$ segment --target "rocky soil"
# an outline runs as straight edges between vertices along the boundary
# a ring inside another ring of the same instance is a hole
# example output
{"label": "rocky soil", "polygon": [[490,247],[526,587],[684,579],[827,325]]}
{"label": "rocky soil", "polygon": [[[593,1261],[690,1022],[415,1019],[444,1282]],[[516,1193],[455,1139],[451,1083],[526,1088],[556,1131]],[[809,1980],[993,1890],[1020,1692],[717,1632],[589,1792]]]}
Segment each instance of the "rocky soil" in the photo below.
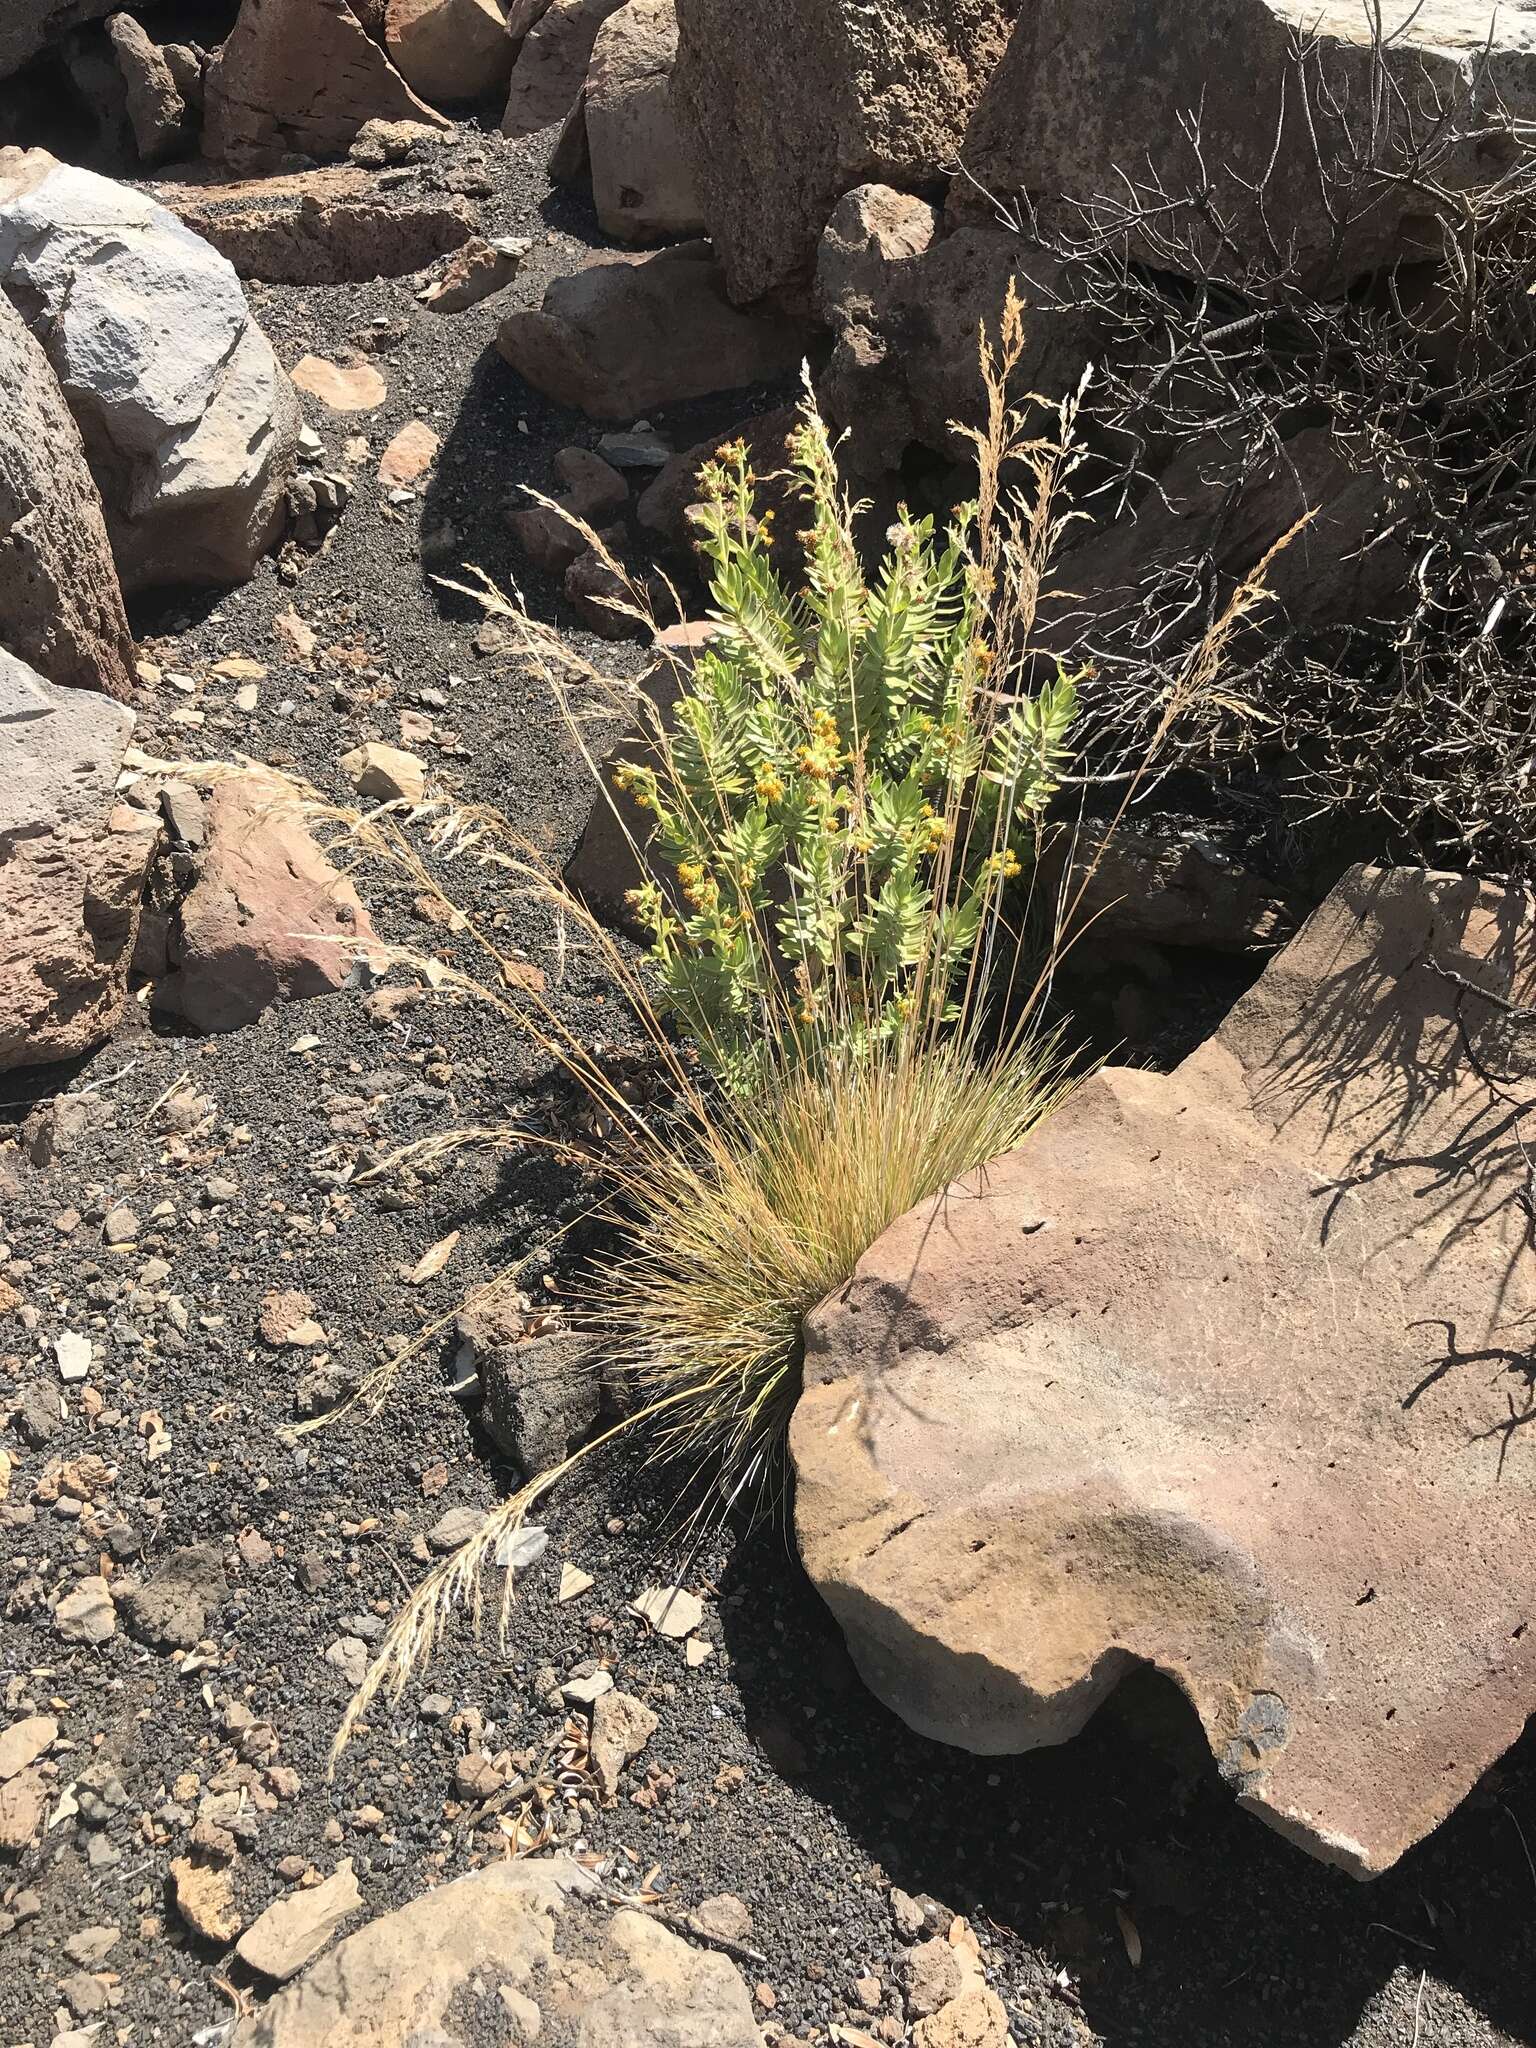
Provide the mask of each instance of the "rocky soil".
{"label": "rocky soil", "polygon": [[[746,1904],[727,1938],[769,2035],[901,2043],[926,2003],[913,1948],[941,1919],[896,1892],[967,1915],[1018,2043],[1503,2045],[1536,2039],[1536,1749],[1528,1735],[1434,1837],[1368,1888],[1309,1862],[1234,1807],[1179,1696],[1151,1676],[1126,1689],[1071,1746],[1020,1758],[978,1759],[916,1739],[866,1694],[778,1526],[679,1533],[662,1483],[610,1461],[551,1504],[549,1549],[524,1578],[506,1650],[462,1632],[398,1707],[378,1710],[329,1778],[326,1754],[355,1678],[438,1544],[515,1478],[451,1393],[453,1311],[469,1289],[521,1259],[525,1292],[556,1305],[576,1266],[559,1233],[586,1199],[529,1156],[464,1155],[438,1176],[354,1186],[358,1165],[425,1134],[569,1113],[534,1053],[477,1010],[424,999],[401,1008],[359,988],[269,1015],[231,1037],[179,1038],[136,1005],[112,1043],[78,1068],[9,1074],[0,1111],[17,1144],[0,1152],[0,1408],[9,1412],[0,1539],[5,1724],[34,1721],[40,1760],[1,1748],[0,1822],[40,1791],[48,1806],[42,1838],[0,1864],[0,2037],[222,2043],[224,2025],[268,1995],[271,1980],[232,1952],[236,1932],[349,1860],[370,1913],[512,1851],[517,1801],[485,1814],[488,1795],[557,1754],[570,1709],[556,1688],[600,1659],[658,1721],[606,1807],[578,1768],[550,1823],[626,1893],[649,1883],[680,1918],[725,1893]],[[549,484],[553,453],[600,431],[527,391],[491,346],[508,304],[532,305],[595,233],[576,201],[548,196],[549,133],[512,144],[468,130],[454,151],[488,186],[485,233],[535,238],[512,293],[445,320],[416,306],[413,283],[249,288],[253,309],[285,366],[363,346],[388,385],[382,405],[341,415],[306,397],[306,418],[356,489],[327,550],[265,562],[244,589],[135,615],[141,655],[162,671],[134,739],[149,754],[291,763],[340,798],[339,756],[368,739],[407,745],[427,759],[434,793],[497,804],[554,861],[569,853],[591,800],[585,765],[544,686],[509,662],[474,607],[431,582],[472,562],[522,587],[588,657],[637,669],[640,651],[601,649],[512,551],[501,509],[519,483]],[[456,887],[507,930],[573,1015],[626,1027],[602,977],[536,899],[467,871]],[[451,1324],[402,1370],[387,1408],[293,1441],[284,1431],[309,1409],[439,1322]],[[385,444],[416,419],[443,439],[436,470],[407,499],[375,479]],[[693,1653],[628,1610],[657,1581],[683,1584],[703,1601]],[[652,418],[675,447],[784,399],[772,391]],[[446,943],[399,887],[362,881],[379,930],[417,945]],[[301,1349],[262,1336],[263,1305],[296,1289],[322,1334]],[[317,636],[308,660],[273,625],[292,610]],[[424,1252],[460,1232],[441,1273],[410,1284]],[[593,1583],[561,1602],[567,1562]]]}

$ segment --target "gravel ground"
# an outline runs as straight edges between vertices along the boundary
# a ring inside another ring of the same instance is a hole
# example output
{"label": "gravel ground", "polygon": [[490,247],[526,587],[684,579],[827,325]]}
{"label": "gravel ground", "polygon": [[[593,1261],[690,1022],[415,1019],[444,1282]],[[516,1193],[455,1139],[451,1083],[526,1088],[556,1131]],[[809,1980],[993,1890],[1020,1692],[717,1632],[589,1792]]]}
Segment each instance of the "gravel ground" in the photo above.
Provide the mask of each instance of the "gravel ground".
{"label": "gravel ground", "polygon": [[[7,1076],[1,1113],[24,1143],[0,1154],[0,1271],[20,1302],[0,1327],[0,1413],[24,1406],[2,1438],[15,1465],[0,1519],[0,1674],[7,1713],[55,1717],[53,1821],[42,1842],[0,1866],[0,2037],[13,2045],[100,2023],[98,2040],[187,2042],[262,1992],[226,1945],[194,1937],[171,1901],[169,1871],[193,1834],[233,1836],[232,1892],[241,1919],[350,1856],[371,1912],[506,1850],[459,1795],[454,1764],[474,1745],[540,1756],[562,1728],[548,1685],[599,1654],[660,1721],[613,1808],[566,1813],[623,1887],[656,1870],[682,1910],[727,1891],[751,1908],[749,1977],[765,2022],[811,2040],[836,2021],[896,2043],[905,2035],[892,1884],[970,1914],[1020,2043],[1488,2047],[1536,2040],[1536,1749],[1529,1735],[1434,1838],[1369,1888],[1312,1864],[1231,1805],[1180,1698],[1152,1676],[1127,1687],[1076,1743],[1021,1759],[973,1759],[914,1738],[867,1696],[774,1521],[678,1547],[658,1483],[610,1460],[550,1505],[551,1549],[525,1579],[506,1652],[461,1633],[397,1709],[376,1711],[328,1782],[326,1752],[351,1690],[342,1665],[379,1632],[426,1567],[424,1536],[449,1510],[487,1508],[515,1478],[447,1389],[448,1336],[407,1366],[384,1414],[285,1439],[317,1354],[272,1350],[257,1335],[263,1297],[281,1287],[308,1293],[336,1370],[354,1379],[513,1260],[528,1257],[531,1291],[568,1284],[572,1262],[553,1239],[582,1196],[536,1162],[471,1156],[410,1188],[347,1185],[342,1166],[434,1130],[559,1111],[538,1058],[475,1010],[433,1004],[383,1018],[355,992],[281,1012],[228,1039],[179,1039],[135,1007],[117,1040],[76,1072]],[[490,348],[502,301],[437,321],[401,282],[251,294],[283,360],[344,349],[375,321],[403,322],[383,409],[345,420],[308,408],[335,461],[361,432],[372,453],[334,542],[291,585],[268,563],[246,590],[138,619],[155,659],[196,687],[163,688],[137,736],[146,750],[291,761],[339,796],[335,759],[362,738],[399,739],[399,712],[427,709],[434,788],[498,804],[555,859],[571,847],[587,801],[582,759],[541,685],[476,649],[477,615],[427,579],[464,561],[513,572],[499,507],[518,482],[547,482],[552,451],[597,431],[524,391]],[[513,297],[529,304],[592,236],[578,206],[548,197],[540,147],[469,138],[488,166],[487,231],[541,237]],[[180,1648],[148,1647],[122,1623],[98,1645],[63,1639],[50,1609],[53,1587],[102,1572],[151,1580],[195,1546]],[[585,1029],[621,1046],[624,1023],[592,965],[562,952],[548,911],[520,895],[500,904],[511,935]],[[391,508],[371,477],[384,442],[415,416],[443,433],[444,457],[423,498]],[[673,1576],[704,1597],[702,1668],[625,1611],[645,1583]],[[286,662],[271,621],[293,604],[321,634],[315,671]],[[211,665],[236,652],[268,666],[256,710],[242,713]],[[90,1377],[61,1389],[50,1346],[67,1329],[94,1341]],[[406,895],[364,882],[382,930],[423,942]],[[403,1278],[427,1246],[463,1232],[442,1276],[414,1288]],[[656,421],[683,446],[731,416],[697,410]],[[565,1559],[593,1575],[591,1591],[562,1606],[553,1595]],[[131,1245],[104,1242],[106,1212],[125,1202],[140,1221]],[[65,1419],[39,1435],[37,1386],[64,1396]],[[554,592],[533,581],[529,599],[570,630]],[[481,877],[461,884],[478,909],[496,911]],[[45,1125],[58,1156],[30,1163]]]}

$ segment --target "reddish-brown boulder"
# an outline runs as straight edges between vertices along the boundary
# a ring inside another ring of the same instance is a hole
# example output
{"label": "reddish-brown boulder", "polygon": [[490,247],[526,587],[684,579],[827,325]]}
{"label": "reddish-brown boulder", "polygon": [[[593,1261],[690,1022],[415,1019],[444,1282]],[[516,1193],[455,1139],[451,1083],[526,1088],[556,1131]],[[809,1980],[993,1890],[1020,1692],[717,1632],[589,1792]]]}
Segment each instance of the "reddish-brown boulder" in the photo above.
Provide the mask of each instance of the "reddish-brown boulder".
{"label": "reddish-brown boulder", "polygon": [[500,0],[388,0],[385,21],[385,46],[398,71],[412,89],[434,106],[468,105],[506,92],[516,50]]}
{"label": "reddish-brown boulder", "polygon": [[868,180],[927,187],[954,170],[970,114],[1018,15],[1018,0],[776,0],[774,5],[743,5],[740,0],[677,0],[680,45],[671,95],[711,236],[720,255],[733,299],[746,302],[788,282],[808,283],[821,233],[843,193]]}
{"label": "reddish-brown boulder", "polygon": [[1130,518],[1075,528],[1041,604],[1034,635],[1037,650],[1072,661],[1091,649],[1105,700],[1112,700],[1117,678],[1147,675],[1150,620],[1158,621],[1155,660],[1166,662],[1200,635],[1208,601],[1224,605],[1263,560],[1268,600],[1245,629],[1250,634],[1319,627],[1388,616],[1410,583],[1415,560],[1401,541],[1412,503],[1413,479],[1376,467],[1336,441],[1325,425],[1301,429],[1273,450],[1254,452],[1212,434],[1191,441],[1174,453]]}
{"label": "reddish-brown boulder", "polygon": [[4,293],[0,291],[0,498],[0,643],[55,684],[98,689],[123,700],[134,690],[133,647],[98,490],[88,466],[81,435],[42,348]]}
{"label": "reddish-brown boulder", "polygon": [[1237,1799],[1307,1851],[1363,1877],[1385,1869],[1451,1812],[1536,1709],[1536,1644],[1528,1566],[1536,1525],[1531,1329],[1536,1308],[1522,1123],[1536,1107],[1527,1018],[1536,988],[1536,928],[1529,896],[1456,876],[1354,869],[1205,1046],[1170,1075],[1107,1069],[1086,1082],[1026,1146],[895,1225],[808,1326],[805,1392],[793,1423],[799,1548],[873,1690],[922,1733],[988,1754],[1067,1740],[1129,1670],[1151,1664],[1185,1690]]}
{"label": "reddish-brown boulder", "polygon": [[504,359],[537,391],[599,419],[628,421],[654,407],[779,379],[799,366],[808,343],[807,330],[787,318],[741,312],[727,302],[719,269],[708,244],[697,240],[641,256],[606,252],[549,286],[541,310],[519,309],[502,321],[496,344]]}
{"label": "reddish-brown boulder", "polygon": [[135,716],[127,708],[93,692],[58,688],[0,649],[0,1071],[67,1059],[86,1052],[109,1035],[122,1013],[147,869],[157,842],[157,827],[143,814],[116,802],[116,783]]}
{"label": "reddish-brown boulder", "polygon": [[374,954],[372,925],[351,883],[338,875],[308,832],[293,792],[278,779],[254,771],[215,783],[206,805],[205,843],[196,880],[173,921],[169,944],[173,971],[155,990],[155,1006],[179,1015],[196,1030],[229,1031],[251,1022],[275,1002],[333,993],[345,983],[358,955]]}
{"label": "reddish-brown boulder", "polygon": [[319,157],[343,154],[369,119],[414,120],[447,128],[446,118],[417,98],[344,0],[243,0],[238,20],[210,64],[205,83],[204,154],[222,162],[260,161],[295,151]]}

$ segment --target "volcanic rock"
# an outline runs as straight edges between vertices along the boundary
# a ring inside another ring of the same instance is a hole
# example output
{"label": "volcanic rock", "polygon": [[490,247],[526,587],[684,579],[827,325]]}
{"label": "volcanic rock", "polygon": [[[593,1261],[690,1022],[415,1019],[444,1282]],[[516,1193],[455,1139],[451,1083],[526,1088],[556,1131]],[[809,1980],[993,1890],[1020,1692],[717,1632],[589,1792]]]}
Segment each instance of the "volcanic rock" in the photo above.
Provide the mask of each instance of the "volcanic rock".
{"label": "volcanic rock", "polygon": [[1528,895],[1452,875],[1352,870],[1207,1043],[1171,1075],[1106,1068],[1084,1083],[1025,1146],[894,1225],[807,1327],[806,1389],[792,1426],[800,1550],[870,1686],[921,1734],[989,1754],[1067,1740],[1129,1670],[1151,1663],[1187,1693],[1237,1800],[1311,1853],[1363,1877],[1385,1869],[1445,1817],[1520,1732],[1536,1701],[1527,1560],[1536,1520],[1526,1435],[1536,1280],[1521,1197],[1529,1170],[1518,1127],[1536,1104],[1528,1009],[1536,992],[1536,928]]}
{"label": "volcanic rock", "polygon": [[113,700],[91,692],[58,688],[0,649],[0,1071],[75,1057],[108,1037],[123,1010],[146,875],[158,836],[152,820],[116,800],[115,785],[135,716]]}
{"label": "volcanic rock", "polygon": [[739,312],[725,300],[720,272],[707,242],[691,241],[644,255],[605,253],[549,286],[541,310],[517,309],[502,322],[496,343],[504,359],[539,392],[601,420],[630,420],[651,408],[780,378],[798,367],[807,349],[808,333],[796,322],[776,315]]}
{"label": "volcanic rock", "polygon": [[[262,1975],[282,1984],[318,1955],[344,1921],[363,1904],[350,1859],[344,1859],[329,1878],[311,1889],[295,1891],[274,1901],[242,1934],[236,1948],[242,1961]],[[338,2039],[337,2032],[312,2036],[316,2042]]]}
{"label": "volcanic rock", "polygon": [[369,119],[413,120],[447,129],[449,120],[416,96],[343,0],[243,0],[238,20],[210,65],[207,75],[203,145],[206,156],[228,163],[269,161],[289,151],[320,157],[343,154]]}
{"label": "volcanic rock", "polygon": [[10,76],[55,41],[64,37],[69,30],[112,13],[119,0],[6,0],[0,11],[0,80]]}
{"label": "volcanic rock", "polygon": [[[542,1335],[517,1344],[475,1343],[475,1354],[485,1395],[482,1421],[494,1440],[529,1478],[562,1462],[592,1430],[599,1416],[600,1382],[588,1341],[567,1333]],[[461,1331],[470,1335],[478,1328],[473,1316],[460,1318]]]}
{"label": "volcanic rock", "polygon": [[420,302],[441,316],[461,312],[508,287],[517,277],[532,247],[528,238],[499,238],[492,242],[476,235],[460,248],[433,283],[417,294]]}
{"label": "volcanic rock", "polygon": [[599,28],[583,98],[588,157],[599,223],[607,233],[627,242],[639,243],[701,232],[705,224],[690,167],[686,161],[671,104],[671,81],[678,41],[675,0],[630,0]]}
{"label": "volcanic rock", "polygon": [[[1193,11],[1179,0],[1031,0],[956,152],[968,174],[955,188],[956,204],[981,219],[1024,194],[1045,229],[1082,227],[1082,209],[1108,196],[1126,202],[1130,182],[1158,183],[1154,204],[1186,190],[1202,196],[1181,222],[1191,239],[1187,263],[1241,275],[1246,262],[1290,264],[1311,288],[1327,289],[1406,255],[1441,252],[1422,185],[1402,169],[1427,149],[1420,173],[1454,194],[1505,176],[1507,160],[1489,143],[1481,108],[1496,106],[1516,123],[1536,115],[1536,17],[1475,0],[1387,0],[1380,10],[1383,56],[1373,52],[1373,10],[1295,0],[1210,0]],[[1349,168],[1367,148],[1358,109],[1390,98],[1396,109],[1381,156],[1385,175],[1352,193]],[[1304,85],[1292,53],[1297,38],[1309,48]],[[1221,241],[1201,230],[1200,220],[1222,222]]]}
{"label": "volcanic rock", "polygon": [[190,112],[165,53],[130,14],[117,13],[108,20],[107,31],[125,90],[127,111],[141,161],[152,165],[178,153],[190,140]]}
{"label": "volcanic rock", "polygon": [[739,0],[677,0],[680,41],[671,97],[708,226],[734,301],[754,300],[776,287],[808,280],[823,229],[844,192],[871,179],[923,188],[954,172],[969,116],[1008,39],[1018,0],[776,0],[773,6],[743,6]]}
{"label": "volcanic rock", "polygon": [[75,415],[101,495],[121,580],[127,590],[162,583],[224,583],[246,579],[278,530],[300,422],[297,400],[228,263],[166,210],[131,188],[59,163],[43,150],[0,150],[0,279],[38,336]]}
{"label": "volcanic rock", "polygon": [[516,58],[501,130],[509,138],[522,138],[565,118],[581,93],[600,27],[627,0],[550,0],[529,29]]}
{"label": "volcanic rock", "polygon": [[845,457],[859,477],[872,480],[897,467],[914,443],[958,460],[974,452],[952,424],[980,426],[986,403],[979,359],[981,329],[996,337],[1011,283],[1026,301],[1025,350],[1016,370],[1017,387],[1062,397],[1076,387],[1095,340],[1084,317],[1052,309],[1059,273],[1051,261],[1000,227],[966,226],[939,240],[939,218],[926,203],[881,185],[851,191],[837,206],[823,240],[816,278],[817,307],[839,341],[817,388],[830,423],[849,432]]}
{"label": "volcanic rock", "polygon": [[43,351],[10,301],[0,291],[0,417],[7,425],[0,437],[0,642],[51,683],[101,691],[126,700],[134,689],[133,648],[98,491],[87,464],[82,438]]}

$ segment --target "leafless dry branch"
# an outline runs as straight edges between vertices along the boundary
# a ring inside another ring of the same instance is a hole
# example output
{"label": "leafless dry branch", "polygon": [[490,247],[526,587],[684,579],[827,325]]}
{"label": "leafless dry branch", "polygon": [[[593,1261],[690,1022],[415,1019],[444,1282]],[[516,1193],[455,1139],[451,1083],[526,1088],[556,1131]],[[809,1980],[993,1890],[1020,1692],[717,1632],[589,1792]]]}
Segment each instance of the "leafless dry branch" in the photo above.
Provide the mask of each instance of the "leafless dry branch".
{"label": "leafless dry branch", "polygon": [[[1205,698],[1166,759],[1269,796],[1291,825],[1325,823],[1409,857],[1526,877],[1536,864],[1536,131],[1510,116],[1476,66],[1452,105],[1427,76],[1410,82],[1379,31],[1366,89],[1346,94],[1305,39],[1294,42],[1285,96],[1293,203],[1296,109],[1311,140],[1313,201],[1329,225],[1328,252],[1301,257],[1275,226],[1265,184],[1281,156],[1279,133],[1267,176],[1245,182],[1210,156],[1198,110],[1187,118],[1165,164],[1121,169],[1113,189],[1048,231],[1021,214],[1015,224],[1065,269],[1056,301],[1092,314],[1104,339],[1089,409],[1099,462],[1088,501],[1106,524],[1137,518],[1149,537],[1114,605],[1064,613],[1056,635],[1098,668],[1096,722],[1129,761],[1163,715],[1169,649],[1204,630],[1230,584],[1222,550],[1256,492],[1291,474],[1290,517],[1308,505],[1311,477],[1296,473],[1294,452],[1306,434],[1379,490],[1373,530],[1353,537],[1346,567],[1360,603],[1333,617],[1302,600],[1278,606],[1265,633],[1230,651],[1221,702]],[[1408,187],[1414,195],[1411,259],[1346,280],[1336,260],[1359,222]],[[1173,520],[1161,484],[1174,457],[1198,451],[1208,483],[1197,516]]]}

